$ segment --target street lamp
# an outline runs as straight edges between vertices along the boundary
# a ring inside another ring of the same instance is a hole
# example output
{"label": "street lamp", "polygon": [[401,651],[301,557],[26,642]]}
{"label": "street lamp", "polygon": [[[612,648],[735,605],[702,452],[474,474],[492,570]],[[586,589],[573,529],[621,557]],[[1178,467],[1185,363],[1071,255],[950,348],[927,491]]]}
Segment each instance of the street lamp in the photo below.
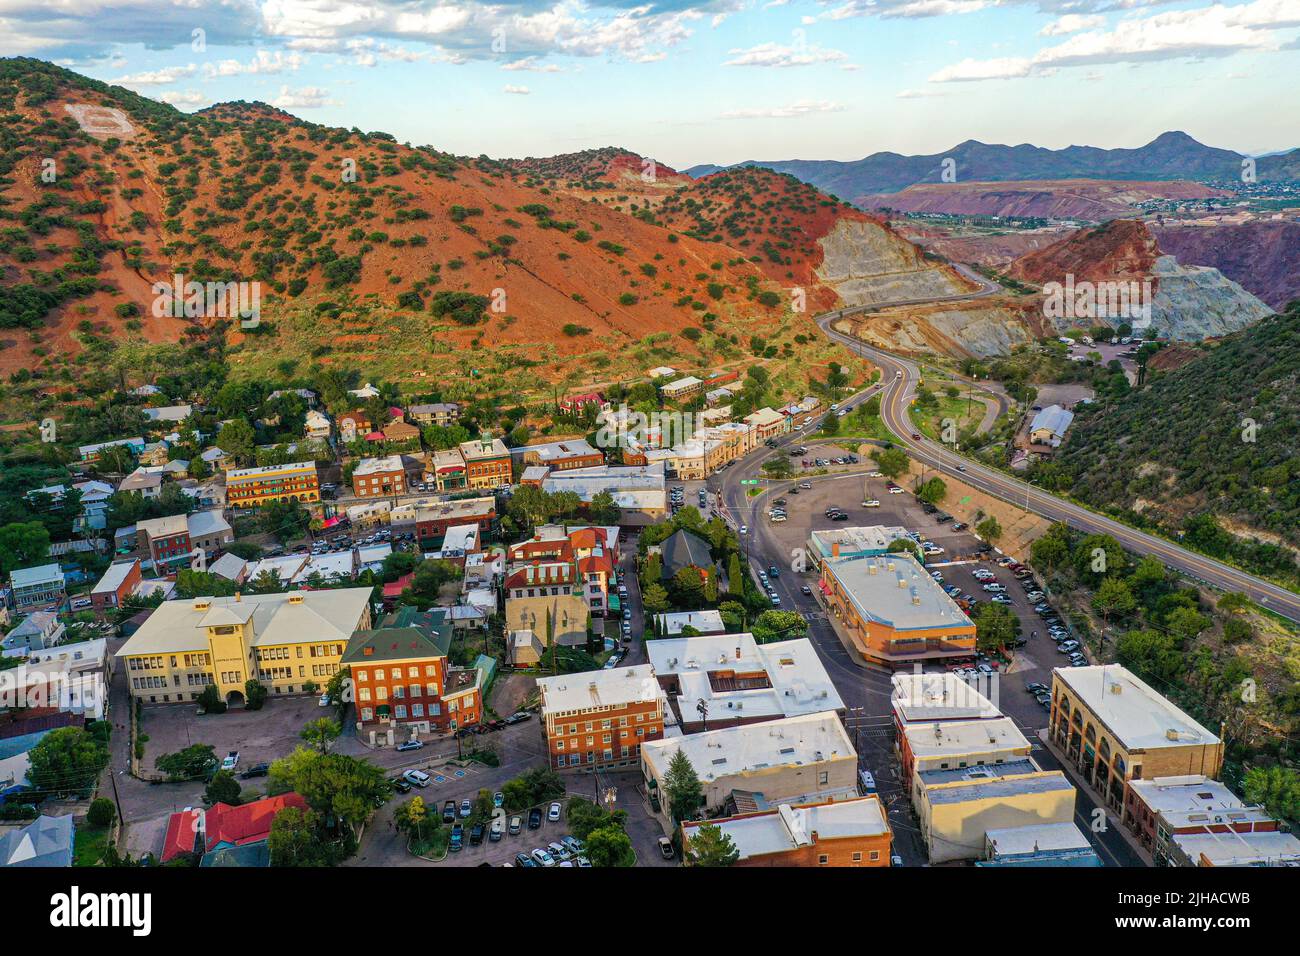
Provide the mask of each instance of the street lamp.
{"label": "street lamp", "polygon": [[708,703],[702,698],[697,700],[696,710],[700,714],[703,724],[703,730],[707,731]]}

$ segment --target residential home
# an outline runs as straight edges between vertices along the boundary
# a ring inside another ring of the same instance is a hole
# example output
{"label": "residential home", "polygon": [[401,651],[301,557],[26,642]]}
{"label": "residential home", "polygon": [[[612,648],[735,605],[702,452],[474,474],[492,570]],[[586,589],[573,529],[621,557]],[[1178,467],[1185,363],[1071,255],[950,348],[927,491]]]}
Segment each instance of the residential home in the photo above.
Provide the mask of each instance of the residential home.
{"label": "residential home", "polygon": [[340,438],[345,443],[351,442],[364,435],[373,431],[374,424],[370,416],[362,410],[346,412],[338,417],[337,422]]}
{"label": "residential home", "polygon": [[0,838],[0,866],[19,867],[67,868],[72,866],[74,835],[73,819],[71,815],[51,816],[43,814],[29,824],[3,834]]}
{"label": "residential home", "polygon": [[19,614],[29,614],[36,610],[54,610],[66,599],[66,592],[64,576],[57,563],[43,565],[14,570],[10,576],[10,598],[13,609]]}
{"label": "residential home", "polygon": [[5,657],[26,657],[32,652],[55,646],[63,641],[66,629],[55,611],[35,611],[27,616],[23,621],[0,640],[0,646]]}
{"label": "residential home", "polygon": [[244,559],[233,553],[227,552],[221,556],[209,566],[208,571],[213,574],[241,585],[247,580],[251,564]]}
{"label": "residential home", "polygon": [[91,602],[96,612],[102,615],[121,606],[128,596],[132,595],[142,579],[141,562],[137,559],[112,563],[91,591]]}
{"label": "residential home", "polygon": [[193,406],[188,404],[159,407],[148,407],[141,410],[146,420],[152,423],[176,423],[185,421],[193,413]]}
{"label": "residential home", "polygon": [[460,405],[455,403],[429,403],[412,405],[408,410],[408,417],[417,424],[447,427],[456,423],[460,417],[461,411]]}
{"label": "residential home", "polygon": [[699,393],[704,390],[704,382],[699,378],[692,376],[686,376],[660,386],[661,395],[665,400],[680,401]]}
{"label": "residential home", "polygon": [[692,568],[702,574],[717,574],[716,561],[711,557],[711,544],[687,529],[680,528],[660,544],[659,549],[661,560],[661,580],[670,581],[683,569]]}
{"label": "residential home", "polygon": [[1035,414],[1029,428],[1030,441],[1035,444],[1048,446],[1055,448],[1060,445],[1073,419],[1073,413],[1059,405],[1054,404],[1045,407]]}
{"label": "residential home", "polygon": [[97,461],[102,451],[113,447],[126,447],[133,456],[138,454],[144,449],[145,443],[144,438],[140,436],[133,437],[79,446],[78,450],[81,461],[86,462]]}
{"label": "residential home", "polygon": [[610,404],[600,392],[588,392],[563,398],[558,403],[558,408],[561,413],[581,416],[589,407],[600,411],[609,410]]}
{"label": "residential home", "polygon": [[333,428],[331,422],[327,415],[315,409],[309,409],[305,416],[305,438],[315,440],[329,440]]}
{"label": "residential home", "polygon": [[204,812],[201,830],[204,840],[204,853],[267,842],[274,819],[283,810],[291,807],[306,811],[308,806],[304,798],[293,791],[235,806],[218,802]]}
{"label": "residential home", "polygon": [[421,435],[420,429],[416,426],[407,423],[403,421],[394,421],[385,426],[382,433],[385,441],[398,443],[407,442],[413,442],[418,446]]}
{"label": "residential home", "polygon": [[135,494],[147,499],[154,499],[160,496],[164,478],[163,472],[157,471],[147,471],[143,468],[138,468],[125,477],[118,487],[118,492],[127,492]]}

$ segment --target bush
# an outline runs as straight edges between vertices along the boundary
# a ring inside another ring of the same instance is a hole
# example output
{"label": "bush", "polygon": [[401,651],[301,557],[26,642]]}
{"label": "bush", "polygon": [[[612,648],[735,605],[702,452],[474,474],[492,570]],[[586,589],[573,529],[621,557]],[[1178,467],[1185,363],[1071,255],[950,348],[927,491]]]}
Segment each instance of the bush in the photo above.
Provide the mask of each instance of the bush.
{"label": "bush", "polygon": [[87,811],[87,822],[94,827],[106,828],[112,825],[116,818],[116,808],[111,799],[101,797],[92,801]]}

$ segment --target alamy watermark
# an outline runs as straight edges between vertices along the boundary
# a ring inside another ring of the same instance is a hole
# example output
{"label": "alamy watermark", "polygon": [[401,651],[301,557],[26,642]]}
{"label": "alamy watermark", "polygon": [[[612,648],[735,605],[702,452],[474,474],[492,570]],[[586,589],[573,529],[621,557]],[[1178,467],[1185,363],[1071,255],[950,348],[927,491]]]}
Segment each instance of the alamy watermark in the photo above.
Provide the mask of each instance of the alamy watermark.
{"label": "alamy watermark", "polygon": [[595,443],[598,448],[629,447],[630,444],[665,448],[691,440],[696,434],[706,428],[702,413],[674,411],[655,411],[648,413],[632,410],[623,404],[616,409],[603,414]]}
{"label": "alamy watermark", "polygon": [[1152,283],[1150,279],[1127,281],[1076,282],[1073,273],[1066,273],[1065,283],[1049,282],[1043,286],[1043,312],[1047,319],[1119,319],[1125,321],[1135,330],[1145,328],[1150,325],[1152,314]]}
{"label": "alamy watermark", "polygon": [[163,281],[155,282],[151,288],[154,298],[152,310],[153,317],[195,318],[239,318],[242,329],[256,328],[260,323],[261,282],[257,281],[199,282],[195,280],[187,281],[182,273],[176,273],[171,282]]}

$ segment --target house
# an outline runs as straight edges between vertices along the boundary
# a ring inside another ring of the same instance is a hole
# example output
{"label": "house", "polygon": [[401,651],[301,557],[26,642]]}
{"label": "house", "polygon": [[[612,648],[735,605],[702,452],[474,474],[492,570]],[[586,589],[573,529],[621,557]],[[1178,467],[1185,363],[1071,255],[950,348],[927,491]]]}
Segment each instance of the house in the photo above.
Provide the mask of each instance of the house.
{"label": "house", "polygon": [[64,575],[56,563],[44,565],[14,570],[10,576],[10,599],[13,609],[20,614],[27,614],[37,610],[54,610],[66,599]]}
{"label": "house", "polygon": [[368,382],[358,389],[349,389],[348,394],[354,397],[363,399],[367,399],[379,397],[380,390]]}
{"label": "house", "polygon": [[148,471],[143,468],[138,468],[125,477],[118,487],[119,492],[136,494],[147,499],[154,499],[160,496],[164,475],[161,471]]}
{"label": "house", "polygon": [[165,441],[148,442],[137,458],[140,465],[159,466],[166,464],[169,459],[169,447]]}
{"label": "house", "polygon": [[286,395],[293,394],[300,398],[306,403],[308,407],[315,407],[318,400],[318,396],[314,391],[303,388],[296,388],[298,389],[278,390],[271,393],[267,398],[268,401],[273,401]]}
{"label": "house", "polygon": [[1073,413],[1059,405],[1054,404],[1045,407],[1035,414],[1029,428],[1029,437],[1032,444],[1045,445],[1055,448],[1060,445],[1073,419]]}
{"label": "house", "polygon": [[750,633],[655,639],[646,643],[646,654],[682,733],[693,734],[704,730],[830,711],[842,714],[846,708],[810,641],[806,638],[758,644]]}
{"label": "house", "polygon": [[145,442],[142,436],[133,437],[79,446],[78,452],[82,462],[95,462],[104,450],[115,447],[125,447],[134,456],[138,454],[144,449]]}
{"label": "house", "polygon": [[539,636],[547,647],[554,643],[565,645],[586,644],[591,611],[572,560],[538,560],[513,566],[504,581],[506,627],[510,630],[531,630]]}
{"label": "house", "polygon": [[213,509],[194,512],[187,516],[187,527],[191,547],[202,550],[209,559],[234,541],[233,530],[220,509]]}
{"label": "house", "polygon": [[369,588],[341,588],[337,589],[164,601],[116,654],[126,668],[131,696],[149,703],[187,702],[196,699],[203,688],[212,683],[228,703],[243,704],[246,680],[258,678],[273,695],[305,694],[307,684],[322,685],[338,672],[343,652],[354,631],[367,629],[370,623]]}
{"label": "house", "polygon": [[251,566],[249,562],[235,554],[227,552],[209,566],[208,572],[238,584],[243,584],[247,579]]}
{"label": "house", "polygon": [[780,434],[789,431],[790,422],[787,417],[769,407],[765,407],[745,416],[742,421],[752,430],[757,443],[761,443]]}
{"label": "house", "polygon": [[372,431],[374,427],[374,423],[368,414],[361,410],[347,412],[339,416],[337,420],[340,438],[345,443],[350,442]]}
{"label": "house", "polygon": [[666,829],[673,825],[664,786],[671,759],[680,752],[690,761],[702,785],[704,798],[701,810],[706,816],[722,810],[730,815],[758,810],[757,794],[770,806],[786,803],[792,806],[830,802],[856,798],[857,754],[837,714],[822,712],[650,741],[641,746],[641,769],[646,790]]}
{"label": "house", "polygon": [[664,400],[681,401],[701,392],[704,388],[704,381],[694,376],[686,376],[664,384],[660,388],[660,392]]}
{"label": "house", "polygon": [[651,369],[646,373],[647,377],[652,380],[676,376],[677,372],[674,368],[665,366],[660,366]]}
{"label": "house", "polygon": [[73,819],[71,815],[53,816],[43,814],[23,828],[10,831],[0,837],[0,866],[13,867],[31,867],[64,868],[72,866],[74,835]]}
{"label": "house", "polygon": [[533,631],[525,629],[512,632],[509,637],[509,665],[518,668],[536,667],[545,648]]}
{"label": "house", "polygon": [[159,862],[166,864],[177,858],[200,856],[204,849],[203,834],[202,830],[204,810],[188,808],[182,811],[173,812],[169,817]]}
{"label": "house", "polygon": [[873,794],[839,801],[792,806],[786,802],[769,809],[710,820],[684,822],[681,826],[684,854],[689,858],[691,841],[703,826],[716,826],[732,843],[740,855],[734,866],[803,867],[821,866],[844,867],[885,867],[890,865],[892,833],[879,799]]}
{"label": "house", "polygon": [[553,769],[589,772],[639,765],[643,743],[662,738],[665,700],[650,664],[643,664],[596,671],[537,678],[537,686],[541,696],[541,711],[550,765]]}
{"label": "house", "polygon": [[193,413],[193,406],[188,404],[159,407],[148,407],[141,409],[146,420],[152,423],[176,423],[185,421]]}
{"label": "house", "polygon": [[308,806],[304,798],[293,791],[235,806],[217,802],[203,813],[202,826],[205,853],[267,841],[276,815],[283,810],[291,807],[306,811]]}
{"label": "house", "polygon": [[1224,755],[1223,741],[1119,664],[1054,669],[1049,727],[1051,741],[1118,814],[1125,814],[1129,781],[1193,774],[1215,779],[1221,772]]}
{"label": "house", "polygon": [[412,733],[446,731],[478,724],[483,712],[482,689],[476,668],[453,668],[449,662],[452,627],[443,608],[422,612],[406,605],[385,616],[377,628],[353,633],[341,661],[351,672],[358,731],[401,728]]}
{"label": "house", "polygon": [[461,411],[460,405],[455,403],[428,403],[412,405],[408,410],[408,417],[413,421],[420,424],[447,427],[453,424],[459,419]]}
{"label": "house", "polygon": [[848,649],[867,663],[893,668],[910,668],[913,664],[974,656],[976,633],[975,625],[931,576],[913,558],[902,553],[869,558],[823,559],[818,587],[822,592],[833,626]]}
{"label": "house", "polygon": [[188,519],[182,514],[142,520],[137,523],[137,532],[144,534],[150,552],[150,556],[157,573],[161,573],[163,568],[190,563],[193,548],[190,543]]}
{"label": "house", "polygon": [[305,415],[305,435],[306,439],[323,440],[328,440],[332,431],[332,423],[326,414],[314,409],[309,409]]}
{"label": "house", "polygon": [[467,487],[481,489],[494,489],[510,485],[512,477],[511,453],[500,438],[484,438],[478,440],[461,443],[458,447],[466,466]]}
{"label": "house", "polygon": [[495,497],[486,496],[448,501],[427,501],[400,509],[394,509],[393,519],[396,524],[400,513],[403,518],[409,513],[414,521],[417,540],[422,550],[430,550],[445,539],[446,532],[452,527],[473,523],[479,527],[481,535],[490,536],[496,532],[497,513]]}
{"label": "house", "polygon": [[405,469],[401,455],[391,455],[381,458],[364,458],[359,462],[352,475],[353,492],[356,497],[386,497],[403,494],[407,490]]}
{"label": "house", "polygon": [[27,616],[23,621],[0,640],[0,646],[5,657],[26,657],[29,653],[54,646],[62,642],[66,629],[55,611],[35,611]]}
{"label": "house", "polygon": [[608,410],[610,405],[600,392],[588,392],[563,398],[558,403],[558,408],[561,413],[569,415],[580,416],[589,408],[598,411]]}
{"label": "house", "polygon": [[137,559],[113,563],[93,588],[90,595],[92,605],[97,613],[104,614],[108,611],[120,607],[125,599],[132,594],[142,579],[141,562]]}
{"label": "house", "polygon": [[418,445],[421,435],[420,428],[403,421],[393,421],[386,425],[383,430],[384,440],[390,442],[414,442]]}
{"label": "house", "polygon": [[659,545],[662,565],[661,570],[661,580],[670,581],[683,569],[692,568],[703,574],[707,572],[716,575],[717,571],[716,565],[711,555],[711,544],[687,529],[680,528]]}

